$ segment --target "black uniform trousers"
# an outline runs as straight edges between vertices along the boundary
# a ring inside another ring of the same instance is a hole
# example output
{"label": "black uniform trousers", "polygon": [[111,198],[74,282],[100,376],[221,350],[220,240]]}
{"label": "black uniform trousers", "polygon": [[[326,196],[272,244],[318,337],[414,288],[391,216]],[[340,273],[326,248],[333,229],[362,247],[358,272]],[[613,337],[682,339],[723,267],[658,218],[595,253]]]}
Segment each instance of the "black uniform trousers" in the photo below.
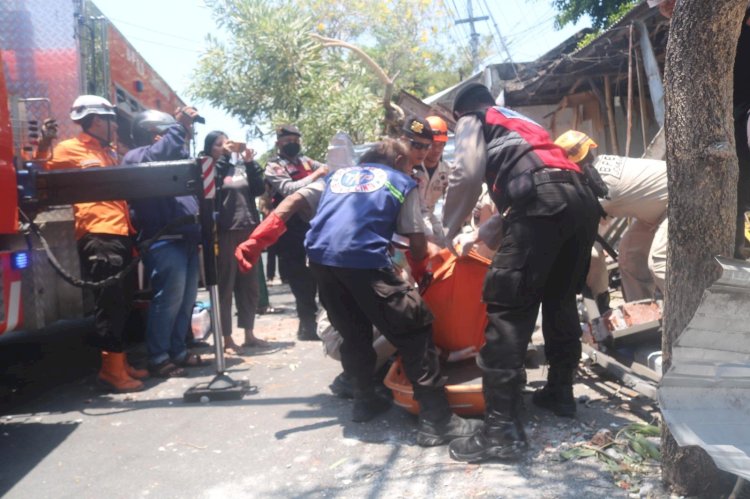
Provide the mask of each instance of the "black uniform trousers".
{"label": "black uniform trousers", "polygon": [[401,356],[406,375],[414,387],[415,398],[418,400],[443,385],[437,352],[432,341],[432,327],[433,315],[417,291],[397,276],[393,269],[355,269],[334,267],[310,263],[311,267],[319,286],[321,301],[327,312],[332,325],[340,332],[343,340],[340,351],[344,371],[353,378],[355,389],[364,392],[372,390],[373,377],[376,355],[372,346],[373,338],[373,325],[397,348]]}
{"label": "black uniform trousers", "polygon": [[309,224],[302,222],[296,215],[287,222],[287,231],[281,236],[276,244],[279,260],[279,273],[287,279],[295,299],[297,313],[300,320],[300,330],[304,330],[308,334],[315,334],[317,307],[316,299],[317,287],[314,277],[307,265],[304,244],[305,233],[309,228]]}
{"label": "black uniform trousers", "polygon": [[[124,348],[124,330],[131,309],[135,286],[135,275],[131,272],[114,285],[94,290],[95,308],[95,329],[93,334],[88,337],[88,341],[95,347],[104,351],[121,353]],[[132,260],[133,245],[130,237],[117,235],[88,233],[79,239],[77,244],[83,279],[90,281],[100,281],[116,274],[126,267]]]}
{"label": "black uniform trousers", "polygon": [[520,210],[513,207],[507,217],[503,228],[504,234],[499,252],[495,256],[484,280],[483,299],[487,303],[488,323],[485,331],[486,343],[481,350],[478,363],[484,370],[486,383],[498,384],[522,382],[525,378],[524,359],[541,304],[546,356],[551,366],[563,368],[576,368],[581,354],[581,332],[576,303],[576,295],[584,285],[598,222],[597,201],[586,185],[567,183],[549,183],[537,186],[536,198]]}

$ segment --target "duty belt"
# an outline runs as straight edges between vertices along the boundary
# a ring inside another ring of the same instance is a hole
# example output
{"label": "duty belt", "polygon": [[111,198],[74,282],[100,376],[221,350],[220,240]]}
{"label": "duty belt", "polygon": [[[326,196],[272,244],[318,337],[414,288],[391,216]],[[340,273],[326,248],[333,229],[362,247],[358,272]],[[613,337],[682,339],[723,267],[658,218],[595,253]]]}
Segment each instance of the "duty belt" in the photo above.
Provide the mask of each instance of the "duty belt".
{"label": "duty belt", "polygon": [[576,184],[581,181],[577,176],[578,174],[569,170],[556,170],[542,169],[533,174],[534,183],[536,186],[551,183],[569,183]]}

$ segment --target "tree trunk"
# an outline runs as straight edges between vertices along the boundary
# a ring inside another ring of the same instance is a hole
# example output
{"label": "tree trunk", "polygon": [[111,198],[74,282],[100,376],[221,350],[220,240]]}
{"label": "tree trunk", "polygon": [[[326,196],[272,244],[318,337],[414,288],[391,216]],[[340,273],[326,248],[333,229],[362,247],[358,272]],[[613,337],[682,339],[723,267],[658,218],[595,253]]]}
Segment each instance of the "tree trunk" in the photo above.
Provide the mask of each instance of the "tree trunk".
{"label": "tree trunk", "polygon": [[[669,201],[669,240],[663,339],[663,363],[665,372],[671,364],[672,344],[692,318],[704,291],[720,274],[713,258],[717,255],[732,256],[734,242],[738,164],[735,151],[732,114],[733,66],[739,32],[747,0],[681,0],[677,3],[671,23],[665,70],[666,96],[666,128]],[[698,447],[679,448],[665,425],[662,438],[663,460],[662,478],[676,493],[684,495],[712,495],[719,484],[720,474],[708,455]]]}

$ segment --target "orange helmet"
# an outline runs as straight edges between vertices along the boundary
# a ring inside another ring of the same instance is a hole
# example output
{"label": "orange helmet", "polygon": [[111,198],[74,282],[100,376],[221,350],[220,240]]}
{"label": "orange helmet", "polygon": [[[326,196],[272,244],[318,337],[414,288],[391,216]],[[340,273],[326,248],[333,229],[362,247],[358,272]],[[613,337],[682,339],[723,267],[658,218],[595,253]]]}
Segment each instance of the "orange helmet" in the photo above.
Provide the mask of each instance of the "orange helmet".
{"label": "orange helmet", "polygon": [[592,148],[598,148],[597,144],[587,135],[581,132],[574,130],[569,130],[558,137],[554,143],[565,150],[568,158],[572,162],[577,163],[584,159]]}
{"label": "orange helmet", "polygon": [[433,132],[433,141],[438,142],[447,142],[448,138],[448,130],[446,122],[442,118],[432,115],[434,116],[428,116],[426,119],[430,126]]}

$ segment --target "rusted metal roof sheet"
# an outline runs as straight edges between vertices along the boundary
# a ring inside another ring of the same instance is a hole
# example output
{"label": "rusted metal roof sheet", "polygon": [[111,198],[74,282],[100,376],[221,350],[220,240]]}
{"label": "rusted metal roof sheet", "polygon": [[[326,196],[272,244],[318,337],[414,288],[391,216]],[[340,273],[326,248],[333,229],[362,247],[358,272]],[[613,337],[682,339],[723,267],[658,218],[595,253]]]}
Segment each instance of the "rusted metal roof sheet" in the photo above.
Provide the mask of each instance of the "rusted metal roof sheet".
{"label": "rusted metal roof sheet", "polygon": [[[635,21],[642,21],[647,27],[657,58],[663,59],[668,34],[669,20],[661,16],[657,9],[651,9],[645,1],[636,6],[621,19],[582,48],[578,48],[580,41],[594,31],[587,28],[575,34],[534,61],[521,63],[505,63],[488,65],[485,70],[471,76],[455,86],[425,99],[426,103],[439,108],[450,109],[456,91],[468,82],[485,81],[489,75],[492,82],[492,92],[497,95],[504,90],[506,104],[511,107],[556,104],[566,95],[589,88],[591,78],[599,78],[605,75],[624,76],[628,66],[629,26]],[[639,43],[636,36],[635,45]]]}

